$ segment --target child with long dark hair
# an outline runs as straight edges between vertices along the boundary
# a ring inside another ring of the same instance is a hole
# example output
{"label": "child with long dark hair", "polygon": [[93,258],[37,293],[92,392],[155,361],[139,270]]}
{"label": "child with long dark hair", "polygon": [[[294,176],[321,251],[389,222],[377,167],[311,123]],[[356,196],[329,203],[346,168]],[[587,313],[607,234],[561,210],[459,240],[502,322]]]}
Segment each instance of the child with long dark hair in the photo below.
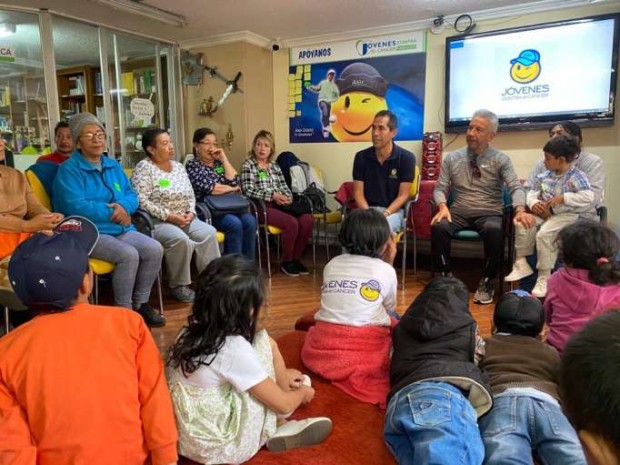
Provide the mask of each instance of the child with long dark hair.
{"label": "child with long dark hair", "polygon": [[547,342],[561,353],[566,343],[572,334],[580,329],[591,319],[601,313],[610,309],[620,307],[620,264],[614,260],[619,250],[619,238],[610,228],[593,221],[581,220],[562,229],[558,236],[559,251],[566,266],[550,276],[548,284],[548,293],[544,303],[546,321],[549,327]]}
{"label": "child with long dark hair", "polygon": [[396,308],[397,276],[392,264],[397,249],[391,235],[389,225],[384,215],[375,209],[360,209],[354,211],[344,219],[338,240],[347,252],[332,259],[324,268],[320,310],[314,315],[317,322],[308,332],[301,354],[304,365],[357,399],[385,407],[386,397],[389,390],[389,355],[391,347],[391,316]]}
{"label": "child with long dark hair", "polygon": [[285,416],[295,410],[300,404],[310,402],[316,393],[297,370],[287,370],[276,343],[268,336],[265,330],[257,330],[259,317],[265,297],[264,283],[255,265],[239,256],[231,255],[212,261],[199,277],[197,296],[186,326],[169,352],[168,363],[170,367],[169,383],[177,420],[180,454],[203,464],[240,463],[252,458],[265,443],[270,450],[277,451],[319,443],[331,432],[331,421],[325,417],[286,422],[278,426],[278,414]]}

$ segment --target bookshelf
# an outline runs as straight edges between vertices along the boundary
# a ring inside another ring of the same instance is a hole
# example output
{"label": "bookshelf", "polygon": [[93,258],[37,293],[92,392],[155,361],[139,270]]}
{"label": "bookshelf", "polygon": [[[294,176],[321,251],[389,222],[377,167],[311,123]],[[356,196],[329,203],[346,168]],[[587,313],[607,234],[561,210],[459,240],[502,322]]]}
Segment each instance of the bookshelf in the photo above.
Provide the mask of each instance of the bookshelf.
{"label": "bookshelf", "polygon": [[61,118],[65,120],[77,113],[82,112],[89,112],[97,115],[100,119],[104,120],[102,85],[101,80],[101,73],[99,68],[84,66],[68,68],[57,71],[57,79]]}
{"label": "bookshelf", "polygon": [[150,58],[123,63],[119,86],[122,90],[120,100],[120,108],[115,107],[115,121],[120,122],[119,138],[115,142],[115,151],[123,156],[123,166],[132,167],[145,156],[141,144],[141,134],[146,128],[161,127],[161,118],[159,104],[161,97],[161,90],[157,86],[155,59]]}
{"label": "bookshelf", "polygon": [[49,124],[44,80],[43,76],[34,76],[27,75],[0,78],[0,132],[11,150],[17,154],[38,154],[50,145]]}

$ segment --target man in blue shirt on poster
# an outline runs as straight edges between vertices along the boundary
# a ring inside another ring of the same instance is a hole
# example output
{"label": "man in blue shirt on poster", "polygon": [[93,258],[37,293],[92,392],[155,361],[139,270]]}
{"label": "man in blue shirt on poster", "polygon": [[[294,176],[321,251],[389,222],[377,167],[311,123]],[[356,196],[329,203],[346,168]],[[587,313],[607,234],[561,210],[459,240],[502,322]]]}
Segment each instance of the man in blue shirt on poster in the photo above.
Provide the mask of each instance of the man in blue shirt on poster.
{"label": "man in blue shirt on poster", "polygon": [[393,140],[398,130],[397,116],[389,110],[382,110],[377,113],[372,124],[372,147],[361,151],[356,154],[353,167],[354,191],[354,199],[359,209],[375,208],[383,212],[387,219],[392,232],[400,232],[403,228],[404,205],[409,198],[411,184],[414,178],[415,162],[414,154],[396,145]]}

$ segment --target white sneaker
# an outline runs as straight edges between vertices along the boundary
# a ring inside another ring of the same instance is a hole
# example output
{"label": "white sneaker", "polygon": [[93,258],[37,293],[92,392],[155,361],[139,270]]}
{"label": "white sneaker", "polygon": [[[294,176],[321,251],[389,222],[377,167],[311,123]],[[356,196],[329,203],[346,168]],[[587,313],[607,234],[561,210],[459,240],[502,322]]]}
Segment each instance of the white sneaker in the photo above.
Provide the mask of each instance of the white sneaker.
{"label": "white sneaker", "polygon": [[532,291],[532,295],[538,298],[543,298],[546,296],[547,292],[547,281],[549,277],[550,276],[539,276],[537,279],[536,283]]}
{"label": "white sneaker", "polygon": [[522,279],[533,274],[534,272],[528,263],[525,259],[519,259],[514,262],[513,268],[510,274],[505,277],[505,281],[508,282],[520,281]]}
{"label": "white sneaker", "polygon": [[325,417],[316,417],[297,421],[293,420],[287,422],[278,428],[273,436],[267,441],[266,445],[267,449],[273,452],[279,452],[295,448],[309,446],[322,443],[332,430],[332,423],[330,419]]}

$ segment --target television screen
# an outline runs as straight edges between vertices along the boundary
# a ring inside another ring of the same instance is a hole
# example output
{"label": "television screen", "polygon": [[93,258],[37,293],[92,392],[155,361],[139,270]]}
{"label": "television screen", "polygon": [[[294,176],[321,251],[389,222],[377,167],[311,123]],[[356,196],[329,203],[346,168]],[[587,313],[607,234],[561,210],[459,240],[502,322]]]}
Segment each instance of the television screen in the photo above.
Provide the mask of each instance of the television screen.
{"label": "television screen", "polygon": [[493,111],[500,119],[500,129],[539,129],[559,120],[574,120],[585,126],[613,124],[620,21],[620,15],[587,18],[472,35],[446,38],[446,132],[465,132],[473,111],[484,108]]}

